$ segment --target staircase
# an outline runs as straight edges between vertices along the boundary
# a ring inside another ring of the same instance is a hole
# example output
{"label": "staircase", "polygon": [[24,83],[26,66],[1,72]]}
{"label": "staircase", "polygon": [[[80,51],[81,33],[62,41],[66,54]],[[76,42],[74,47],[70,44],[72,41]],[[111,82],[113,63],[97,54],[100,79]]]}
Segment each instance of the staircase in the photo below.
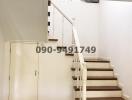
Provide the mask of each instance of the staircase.
{"label": "staircase", "polygon": [[[119,86],[117,77],[114,74],[114,70],[111,66],[110,61],[102,59],[89,59],[85,58],[84,61],[86,64],[87,75],[86,88],[86,100],[126,100],[123,98],[123,94],[121,86],[120,88]],[[82,100],[82,85],[83,87],[82,73],[80,73],[81,69],[81,68],[74,59],[73,61],[73,66],[71,67],[73,83],[74,99],[77,100]],[[66,52],[65,56],[72,56],[74,58],[75,54],[67,53]],[[66,46],[57,46],[57,48],[62,49],[66,49]],[[56,42],[59,40],[57,39],[49,39],[49,41]]]}
{"label": "staircase", "polygon": [[[64,23],[64,19],[66,19],[72,26],[72,41],[71,43],[73,47],[76,46],[79,52],[77,53],[66,53],[65,56],[71,56],[73,57],[73,61],[71,69],[72,72],[73,86],[74,100],[125,100],[123,96],[123,92],[121,88],[119,86],[117,77],[114,74],[114,70],[111,66],[110,61],[102,59],[90,59],[84,58],[82,53],[80,53],[80,44],[78,36],[78,33],[75,27],[72,19],[65,15],[62,10],[53,3],[55,2],[49,1],[49,6],[51,6],[59,12],[63,18],[62,26]],[[63,28],[62,29],[62,37],[61,42],[62,40],[62,46],[58,46],[57,48],[66,48],[63,43],[64,43],[64,39]],[[49,39],[49,41],[61,41],[58,39]],[[50,12],[48,14],[50,17]],[[49,25],[50,27],[50,24]],[[50,31],[49,32],[50,34]]]}
{"label": "staircase", "polygon": [[[118,80],[117,77],[114,76],[114,71],[110,64],[110,61],[98,59],[85,59],[87,71],[87,84],[86,88],[87,94],[86,92],[87,100],[125,100],[122,96],[122,90],[119,86],[118,84]],[[74,66],[74,67],[71,68],[71,70],[73,74],[72,78],[73,80],[74,85],[73,87],[75,95],[75,100],[81,100],[81,92],[80,94],[82,87],[82,80],[81,76],[82,77],[79,72],[80,71],[80,67],[79,69]]]}

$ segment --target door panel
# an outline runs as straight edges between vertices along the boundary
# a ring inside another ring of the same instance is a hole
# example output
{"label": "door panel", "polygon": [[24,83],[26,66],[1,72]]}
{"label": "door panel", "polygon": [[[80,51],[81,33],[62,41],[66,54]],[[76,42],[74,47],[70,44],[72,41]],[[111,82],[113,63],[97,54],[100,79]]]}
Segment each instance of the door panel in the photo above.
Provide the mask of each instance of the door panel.
{"label": "door panel", "polygon": [[37,45],[37,44],[20,43],[12,43],[11,46],[11,58],[10,75],[10,93],[9,100],[37,100],[37,89],[38,71],[38,55],[35,50],[37,49],[35,49]]}

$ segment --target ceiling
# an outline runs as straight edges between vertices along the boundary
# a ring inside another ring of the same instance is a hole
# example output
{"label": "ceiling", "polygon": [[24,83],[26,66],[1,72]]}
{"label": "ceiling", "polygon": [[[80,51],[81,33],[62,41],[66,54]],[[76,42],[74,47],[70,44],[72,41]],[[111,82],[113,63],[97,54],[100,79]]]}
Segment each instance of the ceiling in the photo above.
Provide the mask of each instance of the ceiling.
{"label": "ceiling", "polygon": [[48,10],[48,0],[0,0],[0,31],[4,36],[6,41],[15,40],[32,40],[43,41],[47,39],[47,28],[48,18],[47,14]]}

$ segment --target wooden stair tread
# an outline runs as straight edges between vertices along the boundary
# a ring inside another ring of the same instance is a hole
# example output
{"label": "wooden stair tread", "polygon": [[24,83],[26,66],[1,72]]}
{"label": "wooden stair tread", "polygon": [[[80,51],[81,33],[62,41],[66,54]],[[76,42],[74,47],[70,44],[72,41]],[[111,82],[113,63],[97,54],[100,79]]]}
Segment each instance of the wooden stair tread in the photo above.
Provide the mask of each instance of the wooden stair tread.
{"label": "wooden stair tread", "polygon": [[65,53],[66,56],[74,56],[74,54],[72,53]]}
{"label": "wooden stair tread", "polygon": [[53,38],[49,38],[48,41],[58,41],[58,39]]}
{"label": "wooden stair tread", "polygon": [[[120,87],[116,86],[88,86],[86,87],[87,91],[120,91],[122,89]],[[80,91],[80,88],[76,86],[74,86],[75,91]]]}
{"label": "wooden stair tread", "polygon": [[[87,68],[87,71],[113,71],[113,69],[111,68]],[[72,71],[75,71],[77,69],[75,68],[71,68]]]}
{"label": "wooden stair tread", "polygon": [[87,62],[93,62],[106,63],[110,63],[110,61],[102,59],[91,59],[85,58],[84,61]]}
{"label": "wooden stair tread", "polygon": [[88,79],[86,80],[117,80],[117,78],[116,77],[106,76],[91,76],[86,78]]}
{"label": "wooden stair tread", "polygon": [[[87,80],[117,80],[117,78],[116,77],[106,76],[89,76],[88,75]],[[73,80],[77,80],[77,77],[76,76],[72,76]]]}
{"label": "wooden stair tread", "polygon": [[64,46],[57,46],[58,50],[59,48],[63,49],[66,49],[68,47]]}
{"label": "wooden stair tread", "polygon": [[[94,98],[87,98],[87,100],[126,100],[124,98],[120,97],[98,97]],[[75,100],[80,100],[80,98],[75,98]]]}

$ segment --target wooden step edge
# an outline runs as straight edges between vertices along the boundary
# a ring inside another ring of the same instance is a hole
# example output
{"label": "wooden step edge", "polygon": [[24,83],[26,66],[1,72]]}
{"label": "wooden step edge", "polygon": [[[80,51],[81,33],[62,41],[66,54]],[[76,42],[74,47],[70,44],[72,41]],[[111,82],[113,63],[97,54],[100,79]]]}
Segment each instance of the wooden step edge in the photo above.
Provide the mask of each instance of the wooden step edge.
{"label": "wooden step edge", "polygon": [[87,62],[92,62],[105,63],[110,63],[110,61],[109,60],[99,59],[91,59],[85,58],[84,61]]}
{"label": "wooden step edge", "polygon": [[[117,80],[117,78],[115,77],[107,77],[99,76],[101,77],[97,76],[91,77],[92,76],[89,77],[88,75],[87,80]],[[74,80],[77,80],[79,77],[79,81],[81,78],[80,77],[72,76],[73,81]]]}
{"label": "wooden step edge", "polygon": [[57,46],[57,49],[66,49],[68,47],[66,46]]}
{"label": "wooden step edge", "polygon": [[100,76],[97,76],[93,77],[87,77],[87,80],[117,80],[117,78],[115,77],[110,77]]}
{"label": "wooden step edge", "polygon": [[77,69],[72,67],[71,66],[71,71],[75,71]]}
{"label": "wooden step edge", "polygon": [[73,80],[77,80],[77,77],[73,76],[72,77]]}
{"label": "wooden step edge", "polygon": [[66,56],[74,56],[74,54],[72,53],[65,53]]}
{"label": "wooden step edge", "polygon": [[113,69],[112,68],[106,69],[92,69],[88,68],[87,71],[113,71]]}
{"label": "wooden step edge", "polygon": [[[87,91],[121,91],[122,89],[120,87],[116,86],[88,86],[86,87]],[[80,91],[81,87],[82,86],[79,87],[75,86],[73,87],[75,91]]]}
{"label": "wooden step edge", "polygon": [[48,41],[53,41],[57,42],[59,40],[57,39],[50,39],[52,38],[48,39]]}
{"label": "wooden step edge", "polygon": [[[124,98],[120,97],[98,97],[94,98],[88,98],[85,100],[126,100]],[[82,100],[79,98],[75,98],[75,100]]]}
{"label": "wooden step edge", "polygon": [[[113,71],[113,69],[111,68],[87,68],[87,71]],[[74,71],[77,69],[72,67],[71,70]],[[80,72],[80,69],[79,70]]]}

